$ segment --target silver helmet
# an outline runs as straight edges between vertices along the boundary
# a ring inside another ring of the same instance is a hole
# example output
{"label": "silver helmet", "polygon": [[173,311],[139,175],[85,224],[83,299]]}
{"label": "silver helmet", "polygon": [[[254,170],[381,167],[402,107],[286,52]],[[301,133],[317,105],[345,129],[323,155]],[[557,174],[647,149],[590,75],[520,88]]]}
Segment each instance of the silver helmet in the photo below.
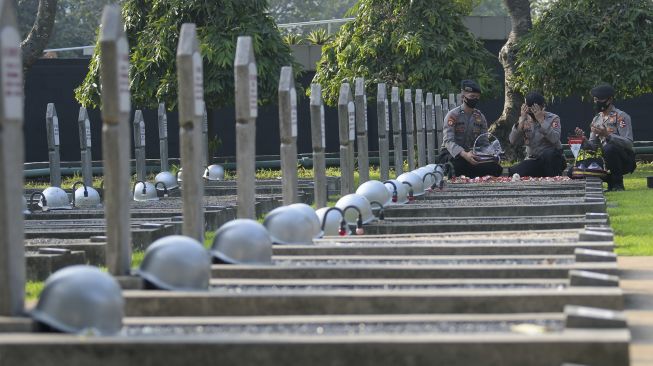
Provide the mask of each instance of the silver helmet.
{"label": "silver helmet", "polygon": [[211,259],[209,254],[197,240],[186,236],[172,235],[157,240],[147,248],[143,261],[136,273],[150,285],[158,289],[176,291],[203,291],[208,290],[209,282],[211,275]]}
{"label": "silver helmet", "polygon": [[349,194],[342,197],[337,201],[335,206],[343,210],[347,223],[351,225],[357,224],[359,212],[356,210],[348,209],[349,206],[354,206],[359,210],[362,218],[362,223],[365,224],[369,223],[374,220],[374,214],[373,216],[371,205],[368,199],[361,195],[357,194]]}
{"label": "silver helmet", "polygon": [[390,204],[392,199],[392,194],[388,191],[383,183],[379,181],[374,180],[370,180],[360,185],[356,191],[356,193],[365,197],[371,202],[375,201],[380,203],[384,207]]}
{"label": "silver helmet", "polygon": [[214,164],[209,166],[205,169],[204,176],[204,178],[210,181],[219,181],[224,180],[224,178],[225,174],[224,169],[221,165]]}
{"label": "silver helmet", "polygon": [[434,175],[433,174],[433,170],[430,169],[426,167],[422,167],[412,171],[419,176],[422,181],[423,185],[423,187],[425,190],[432,186],[435,181]]}
{"label": "silver helmet", "polygon": [[316,214],[315,210],[308,205],[303,203],[296,203],[288,206],[290,207],[299,210],[311,221],[313,229],[313,238],[321,238],[324,234],[321,228],[321,224],[319,219]]}
{"label": "silver helmet", "polygon": [[95,267],[83,265],[74,265],[62,269],[49,276],[35,308],[31,313],[32,317],[38,322],[58,331],[69,333],[87,333],[103,335],[113,335],[121,331],[124,305],[121,288],[114,278]]}
{"label": "silver helmet", "polygon": [[272,260],[272,242],[265,227],[256,221],[249,219],[237,219],[228,222],[220,227],[215,234],[210,252],[211,254],[218,262],[232,264],[270,264]]}
{"label": "silver helmet", "polygon": [[139,181],[135,183],[133,191],[133,197],[134,201],[155,201],[159,199],[157,193],[155,186],[151,183],[147,182]]}
{"label": "silver helmet", "polygon": [[[83,209],[96,209],[102,207],[101,203],[101,199],[99,193],[93,188],[84,184],[82,181],[73,183],[73,206]],[[82,185],[82,187],[76,189],[74,188],[79,185]]]}
{"label": "silver helmet", "polygon": [[[38,204],[44,209],[55,210],[68,210],[72,209],[71,203],[70,203],[68,195],[64,190],[58,187],[48,187],[42,192],[43,198]],[[46,204],[44,207],[44,200]]]}
{"label": "silver helmet", "polygon": [[[159,173],[155,176],[155,185],[156,185],[160,182],[164,184],[168,191],[171,190],[175,189],[179,187],[178,184],[177,180],[173,174],[168,171],[164,171]],[[158,188],[158,185],[157,189],[161,190],[164,188]]]}
{"label": "silver helmet", "polygon": [[[391,196],[391,205],[402,204],[408,203],[408,186],[396,180],[389,180],[384,182],[384,184]],[[392,197],[396,195],[396,199]]]}
{"label": "silver helmet", "polygon": [[314,237],[314,223],[302,210],[295,207],[287,206],[283,206],[275,209],[268,213],[264,220],[263,224],[267,229],[271,239],[274,244],[311,244]]}
{"label": "silver helmet", "polygon": [[344,227],[342,227],[343,216],[342,215],[341,210],[337,208],[333,209],[329,207],[324,207],[315,211],[320,221],[320,225],[324,228],[324,236],[334,236],[338,235],[342,236],[347,235],[351,235],[348,225],[345,223]]}
{"label": "silver helmet", "polygon": [[408,183],[413,192],[413,196],[420,196],[424,194],[424,186],[422,180],[420,176],[413,172],[407,172],[397,177],[397,181],[404,183],[404,182]]}

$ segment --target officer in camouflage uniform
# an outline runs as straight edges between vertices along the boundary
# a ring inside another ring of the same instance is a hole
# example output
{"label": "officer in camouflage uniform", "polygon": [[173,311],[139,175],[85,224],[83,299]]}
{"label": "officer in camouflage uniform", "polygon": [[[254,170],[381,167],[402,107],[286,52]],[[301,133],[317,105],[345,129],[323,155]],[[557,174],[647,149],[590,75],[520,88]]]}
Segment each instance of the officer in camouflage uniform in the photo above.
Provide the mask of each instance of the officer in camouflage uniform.
{"label": "officer in camouflage uniform", "polygon": [[[439,156],[439,161],[442,165],[448,162],[452,164],[457,177],[463,175],[472,178],[489,175],[498,176],[503,172],[500,165],[493,161],[483,161],[471,151],[477,138],[488,131],[487,120],[480,110],[475,108],[479,100],[481,92],[480,86],[472,80],[462,80],[461,85],[461,91],[463,95],[463,104],[449,111],[444,120],[443,137],[443,142]],[[478,138],[477,147],[484,147],[490,144],[486,135]]]}
{"label": "officer in camouflage uniform", "polygon": [[[597,113],[591,123],[591,131],[589,141],[594,147],[602,147],[606,168],[610,172],[605,179],[608,185],[608,191],[624,191],[623,175],[634,171],[636,166],[633,144],[633,136],[631,120],[630,116],[613,105],[615,91],[613,87],[607,84],[602,84],[592,89],[591,93]],[[576,134],[585,135],[581,128],[576,127]]]}
{"label": "officer in camouflage uniform", "polygon": [[526,147],[527,159],[509,169],[511,175],[516,173],[521,176],[540,177],[560,176],[566,165],[560,140],[561,130],[560,117],[545,110],[545,101],[543,96],[536,92],[531,92],[526,96],[525,101],[521,108],[521,115],[517,124],[513,125],[509,138],[510,143],[514,145],[522,145]]}

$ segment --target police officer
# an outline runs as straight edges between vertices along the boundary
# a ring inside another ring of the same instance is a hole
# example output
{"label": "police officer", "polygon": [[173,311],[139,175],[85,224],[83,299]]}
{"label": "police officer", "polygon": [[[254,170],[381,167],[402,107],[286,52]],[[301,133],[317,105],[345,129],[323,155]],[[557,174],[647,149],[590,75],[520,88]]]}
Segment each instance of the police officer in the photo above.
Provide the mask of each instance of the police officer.
{"label": "police officer", "polygon": [[511,175],[516,173],[521,176],[540,177],[560,176],[566,165],[560,140],[561,130],[560,117],[545,110],[545,101],[543,96],[536,92],[531,92],[525,96],[525,102],[522,106],[519,120],[512,128],[509,138],[510,143],[517,146],[522,145],[526,147],[527,158],[523,161],[508,170]]}
{"label": "police officer", "polygon": [[[636,166],[633,144],[633,135],[630,115],[616,108],[613,103],[615,91],[613,87],[607,84],[601,84],[590,90],[597,113],[590,125],[591,129],[589,141],[594,147],[602,147],[606,168],[610,172],[605,179],[608,185],[608,191],[624,191],[623,175],[634,171]],[[585,135],[581,128],[576,127],[576,134]]]}
{"label": "police officer", "polygon": [[[493,161],[482,161],[471,151],[477,138],[487,132],[488,128],[486,117],[476,108],[481,92],[480,86],[474,81],[464,79],[461,83],[461,90],[463,97],[463,104],[449,111],[444,120],[446,123],[443,130],[443,142],[439,156],[439,162],[443,164],[449,162],[453,165],[456,176],[464,175],[471,178],[488,175],[497,176],[501,175],[502,169],[500,165]],[[486,135],[478,138],[477,147],[484,147],[490,144]]]}

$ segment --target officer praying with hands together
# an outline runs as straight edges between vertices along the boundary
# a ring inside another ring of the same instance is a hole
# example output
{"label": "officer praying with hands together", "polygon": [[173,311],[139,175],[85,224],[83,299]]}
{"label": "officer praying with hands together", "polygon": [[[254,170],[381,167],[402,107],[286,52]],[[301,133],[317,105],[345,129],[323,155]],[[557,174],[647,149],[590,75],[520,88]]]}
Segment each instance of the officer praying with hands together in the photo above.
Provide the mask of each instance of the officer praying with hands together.
{"label": "officer praying with hands together", "polygon": [[[608,185],[608,191],[624,191],[623,175],[634,171],[636,166],[635,156],[633,148],[633,135],[630,115],[614,107],[614,97],[615,91],[613,87],[607,84],[602,84],[592,89],[591,94],[593,98],[595,109],[597,113],[591,123],[590,127],[591,131],[589,141],[595,148],[601,147],[607,170],[610,172],[605,179]],[[575,130],[577,135],[584,135],[584,131],[577,126]]]}
{"label": "officer praying with hands together", "polygon": [[514,125],[508,139],[512,145],[525,145],[527,156],[525,160],[509,169],[510,174],[517,174],[521,176],[540,177],[560,176],[566,165],[560,140],[561,130],[561,125],[559,116],[545,110],[545,99],[540,93],[531,92],[526,95],[525,102],[521,108],[521,113],[518,123]]}

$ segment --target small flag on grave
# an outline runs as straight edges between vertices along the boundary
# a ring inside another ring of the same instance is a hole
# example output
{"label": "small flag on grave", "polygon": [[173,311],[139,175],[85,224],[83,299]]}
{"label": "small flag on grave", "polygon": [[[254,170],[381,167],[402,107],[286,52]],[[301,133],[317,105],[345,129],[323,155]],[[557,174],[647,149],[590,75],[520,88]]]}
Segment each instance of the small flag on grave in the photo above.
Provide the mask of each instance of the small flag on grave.
{"label": "small flag on grave", "polygon": [[584,140],[584,136],[571,136],[569,137],[568,138],[568,142],[570,146],[570,148],[574,156],[574,158],[577,158],[582,144]]}

